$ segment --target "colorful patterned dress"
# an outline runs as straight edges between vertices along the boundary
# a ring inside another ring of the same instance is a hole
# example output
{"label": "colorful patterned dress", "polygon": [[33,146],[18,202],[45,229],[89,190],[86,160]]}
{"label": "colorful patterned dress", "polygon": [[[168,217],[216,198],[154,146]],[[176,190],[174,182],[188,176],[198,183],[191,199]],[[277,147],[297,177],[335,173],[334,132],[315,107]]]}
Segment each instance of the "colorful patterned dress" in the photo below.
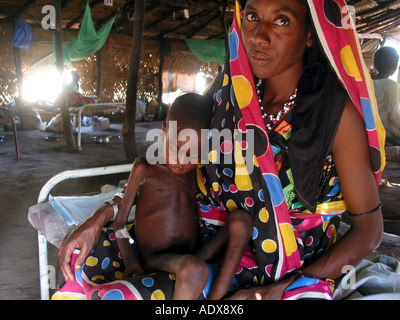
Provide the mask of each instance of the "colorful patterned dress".
{"label": "colorful patterned dress", "polygon": [[[237,2],[234,20],[229,36],[230,51],[223,71],[208,90],[207,94],[212,94],[214,99],[214,116],[209,133],[210,145],[207,164],[197,167],[197,176],[200,193],[198,198],[201,229],[205,240],[221,226],[229,213],[239,207],[251,213],[253,217],[253,237],[239,267],[232,289],[236,290],[242,287],[272,283],[284,278],[314,260],[334,242],[341,214],[346,208],[329,150],[347,98],[351,99],[365,122],[371,154],[371,160],[377,183],[385,163],[384,152],[384,130],[378,115],[371,79],[363,61],[355,28],[351,24],[345,0],[307,0],[319,41],[330,65],[329,70],[318,71],[312,64],[305,65],[299,85],[296,105],[273,132],[267,133],[261,114],[252,74],[240,36],[240,8]],[[123,265],[112,229],[104,229],[99,242],[93,250],[82,269],[76,272],[77,281],[67,282],[52,298],[147,299],[170,299],[173,293],[174,275],[164,272],[122,280]],[[329,299],[332,295],[334,282],[328,279],[316,279],[301,277],[286,289],[283,299],[297,299],[306,298]],[[212,284],[213,272],[203,294],[206,295]],[[223,129],[227,134],[221,139]],[[211,265],[210,270],[218,269]]]}

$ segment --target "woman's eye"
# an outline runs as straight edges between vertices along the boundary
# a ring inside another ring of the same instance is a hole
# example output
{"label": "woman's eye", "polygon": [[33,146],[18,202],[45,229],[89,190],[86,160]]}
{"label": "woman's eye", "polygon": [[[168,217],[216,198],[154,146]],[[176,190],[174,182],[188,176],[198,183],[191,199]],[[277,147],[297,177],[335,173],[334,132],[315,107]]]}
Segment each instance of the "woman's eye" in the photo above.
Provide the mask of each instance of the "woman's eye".
{"label": "woman's eye", "polygon": [[274,21],[274,25],[275,24],[279,26],[284,26],[288,25],[290,21],[289,19],[285,17],[280,17],[282,18],[278,18]]}
{"label": "woman's eye", "polygon": [[249,13],[250,14],[246,14],[246,17],[247,21],[256,21],[256,19],[257,19],[255,14]]}

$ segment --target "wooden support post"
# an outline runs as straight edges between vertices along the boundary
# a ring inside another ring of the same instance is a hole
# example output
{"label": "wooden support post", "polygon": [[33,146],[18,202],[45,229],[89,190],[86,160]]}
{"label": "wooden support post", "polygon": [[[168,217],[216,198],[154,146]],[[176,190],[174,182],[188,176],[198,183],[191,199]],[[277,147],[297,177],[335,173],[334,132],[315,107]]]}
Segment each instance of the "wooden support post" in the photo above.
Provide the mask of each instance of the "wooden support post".
{"label": "wooden support post", "polygon": [[128,76],[128,83],[126,105],[126,109],[124,123],[122,130],[123,136],[124,149],[126,157],[129,162],[133,162],[138,155],[135,134],[136,105],[137,91],[139,79],[140,65],[142,48],[144,24],[145,8],[146,0],[135,0],[135,6],[134,21],[132,45]]}
{"label": "wooden support post", "polygon": [[[23,79],[22,67],[20,55],[20,49],[17,47],[13,46],[14,60],[15,68],[16,72],[18,89],[19,97],[23,96],[22,95]],[[14,27],[14,31],[15,31],[17,23],[17,19],[19,18],[16,18]]]}
{"label": "wooden support post", "polygon": [[220,12],[220,21],[224,38],[225,48],[225,52],[228,52],[229,48],[229,44],[228,31],[226,23],[226,10],[228,2],[227,0],[224,6],[223,11],[224,12]]}
{"label": "wooden support post", "polygon": [[157,101],[161,104],[162,103],[163,85],[162,76],[164,60],[165,46],[165,38],[163,37],[161,37],[159,42],[160,44],[160,60],[159,65],[158,82],[159,86],[158,87],[159,92],[158,93],[158,97]]}
{"label": "wooden support post", "polygon": [[100,99],[101,81],[101,49],[96,52],[96,61],[97,71],[96,88],[96,94],[99,99]]}
{"label": "wooden support post", "polygon": [[15,117],[13,117],[12,120],[12,126],[13,130],[14,140],[16,155],[16,159],[19,160],[20,158],[19,146],[18,142],[17,131],[16,124],[17,126],[17,121]]}
{"label": "wooden support post", "polygon": [[[22,67],[20,57],[20,49],[17,47],[13,47],[14,55],[14,59],[17,77],[18,93],[19,96],[21,99],[22,95],[23,80]],[[17,129],[16,124],[18,124],[14,116],[12,119],[12,126],[13,130],[15,147],[16,155],[16,159],[19,160],[20,158],[19,145],[18,147]]]}
{"label": "wooden support post", "polygon": [[22,67],[21,64],[20,53],[20,49],[17,47],[13,47],[14,56],[14,60],[16,72],[18,89],[19,97],[23,96],[22,95],[23,79]]}
{"label": "wooden support post", "polygon": [[[69,98],[65,89],[64,85],[62,91],[60,94],[61,96],[59,100],[61,103],[61,111],[63,123],[64,132],[66,140],[68,151],[76,151],[76,146],[71,124],[70,120],[69,107]],[[63,43],[62,30],[61,7],[61,0],[54,0],[54,6],[56,10],[56,28],[55,32],[56,48],[56,66],[59,73],[60,73],[61,78],[64,71],[64,64]]]}

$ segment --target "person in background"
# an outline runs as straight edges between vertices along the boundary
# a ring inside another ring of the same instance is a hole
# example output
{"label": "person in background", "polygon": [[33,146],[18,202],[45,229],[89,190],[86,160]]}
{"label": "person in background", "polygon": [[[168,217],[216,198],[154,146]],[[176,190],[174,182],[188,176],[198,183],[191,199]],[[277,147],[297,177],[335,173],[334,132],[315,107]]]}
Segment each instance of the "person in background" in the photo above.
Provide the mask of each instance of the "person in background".
{"label": "person in background", "polygon": [[374,56],[374,67],[378,74],[372,75],[379,114],[386,131],[386,143],[391,145],[398,146],[400,145],[400,84],[396,81],[388,78],[393,75],[398,68],[399,60],[399,54],[395,48],[384,46],[377,50]]}

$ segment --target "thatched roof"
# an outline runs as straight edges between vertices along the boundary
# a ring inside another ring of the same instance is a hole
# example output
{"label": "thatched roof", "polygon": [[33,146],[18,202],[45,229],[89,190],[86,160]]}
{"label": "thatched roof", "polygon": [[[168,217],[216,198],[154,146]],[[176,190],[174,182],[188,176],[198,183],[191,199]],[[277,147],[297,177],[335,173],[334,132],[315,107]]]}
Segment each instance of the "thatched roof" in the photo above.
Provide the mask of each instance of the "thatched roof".
{"label": "thatched roof", "polygon": [[[150,38],[166,37],[175,39],[192,38],[222,38],[223,36],[220,18],[224,10],[228,12],[228,20],[233,7],[233,0],[227,0],[230,6],[226,6],[226,0],[203,1],[199,0],[146,0],[145,37]],[[133,17],[135,1],[131,0],[113,0],[113,6],[106,6],[103,0],[91,0],[90,5],[96,29],[100,27],[117,14],[112,33],[125,34],[131,35],[133,27]],[[12,23],[21,14],[25,21],[34,27],[41,27],[41,20],[45,15],[41,11],[44,6],[52,3],[52,1],[40,0],[30,0],[18,1],[0,0],[0,23]],[[63,28],[69,31],[79,29],[87,1],[77,0],[61,0]]]}
{"label": "thatched roof", "polygon": [[[226,34],[224,29],[229,28],[233,16],[234,0],[146,0],[144,26],[144,41],[141,65],[141,88],[139,89],[141,97],[148,95],[156,95],[158,88],[158,81],[160,54],[160,39],[166,39],[163,43],[169,50],[164,61],[163,71],[187,75],[196,73],[200,70],[211,77],[218,72],[218,64],[214,62],[208,63],[200,62],[182,39],[188,38],[197,39],[223,39]],[[51,62],[52,44],[50,30],[42,29],[42,19],[46,16],[47,11],[42,12],[43,6],[55,4],[53,0],[0,0],[0,44],[2,48],[0,55],[0,103],[9,102],[17,93],[17,83],[15,69],[13,48],[11,42],[16,19],[20,16],[34,28],[34,43],[29,51],[21,50],[21,64],[23,73],[46,58]],[[107,23],[112,17],[116,16],[109,40],[101,50],[101,99],[105,101],[119,101],[125,99],[124,95],[127,87],[127,76],[132,40],[135,0],[112,0],[112,6],[105,5],[105,0],[89,0],[92,17],[96,30]],[[354,6],[356,14],[356,27],[362,38],[362,49],[367,66],[371,68],[373,53],[383,39],[390,38],[400,41],[400,0],[347,0],[348,4]],[[68,42],[72,34],[78,34],[87,3],[87,0],[60,0],[64,35],[64,42]],[[80,72],[83,92],[94,95],[98,86],[96,64],[99,55],[95,55],[83,60],[74,62],[72,66]],[[375,39],[370,40],[369,36]]]}
{"label": "thatched roof", "polygon": [[[146,0],[145,30],[144,36],[150,39],[164,37],[173,39],[194,38],[206,39],[223,38],[223,29],[220,17],[225,12],[226,25],[229,25],[232,18],[234,0]],[[400,40],[400,0],[348,0],[347,3],[355,7],[357,15],[357,30],[361,33],[380,33],[383,37],[393,36]],[[89,0],[96,27],[100,27],[117,14],[117,18],[112,33],[132,35],[133,26],[134,0],[112,0],[113,6],[106,6],[104,0]],[[44,6],[54,3],[53,1],[43,0],[25,0],[21,1],[9,0],[0,0],[0,23],[13,23],[20,14],[30,24],[37,27],[41,27],[41,21],[44,15],[41,11]],[[63,26],[64,30],[75,30],[79,29],[87,1],[81,0],[61,0]]]}
{"label": "thatched roof", "polygon": [[400,41],[400,0],[349,0],[347,4],[355,6],[356,16],[356,21],[357,31],[360,33],[365,33],[369,34],[372,33],[379,34],[383,37],[391,37]]}

